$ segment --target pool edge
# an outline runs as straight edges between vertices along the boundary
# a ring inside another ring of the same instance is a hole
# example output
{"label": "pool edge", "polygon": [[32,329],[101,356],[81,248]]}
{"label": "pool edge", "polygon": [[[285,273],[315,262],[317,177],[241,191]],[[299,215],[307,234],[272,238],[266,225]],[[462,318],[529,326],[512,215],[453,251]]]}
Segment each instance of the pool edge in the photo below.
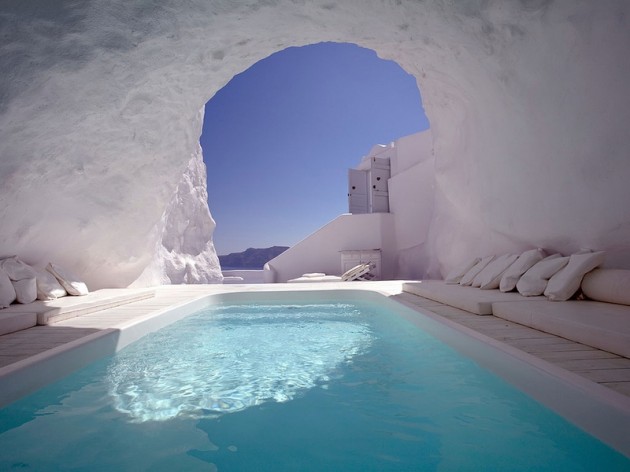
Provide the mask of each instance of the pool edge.
{"label": "pool edge", "polygon": [[[619,452],[630,458],[630,445],[623,439],[630,436],[630,398],[518,349],[431,312],[429,307],[425,308],[392,297],[394,292],[366,285],[362,286],[328,287],[305,287],[295,288],[279,287],[274,290],[254,290],[233,286],[228,290],[219,290],[199,295],[121,324],[113,328],[108,328],[0,369],[0,382],[11,387],[0,389],[0,408],[101,358],[114,353],[146,335],[216,302],[237,298],[259,301],[263,298],[288,301],[297,300],[304,296],[321,301],[342,295],[347,301],[379,301],[387,306],[402,307],[400,315],[413,322],[423,318],[440,326],[450,328],[454,333],[474,341],[481,350],[463,353],[520,390]],[[495,356],[498,352],[529,367],[528,375],[538,377],[537,384],[532,384],[525,375],[515,376],[504,364],[509,362],[505,357]],[[572,402],[567,401],[567,396],[558,393],[554,383],[574,393]],[[600,408],[583,408],[586,401],[595,402]],[[431,331],[434,336],[452,346],[451,342]],[[407,317],[403,309],[408,310]]]}
{"label": "pool edge", "polygon": [[[477,342],[476,346],[468,347],[464,344],[455,348],[524,393],[591,435],[630,458],[630,443],[627,439],[630,435],[630,398],[592,381],[498,340],[434,313],[428,308],[419,307],[403,300],[391,300],[427,318]],[[492,355],[498,352],[520,363],[527,368],[527,372],[513,372],[506,357]],[[452,342],[440,333],[430,330],[432,335],[452,346]],[[419,320],[405,316],[410,322],[415,323]],[[598,408],[594,408],[586,402],[594,402]],[[426,324],[421,324],[422,329],[427,329]]]}

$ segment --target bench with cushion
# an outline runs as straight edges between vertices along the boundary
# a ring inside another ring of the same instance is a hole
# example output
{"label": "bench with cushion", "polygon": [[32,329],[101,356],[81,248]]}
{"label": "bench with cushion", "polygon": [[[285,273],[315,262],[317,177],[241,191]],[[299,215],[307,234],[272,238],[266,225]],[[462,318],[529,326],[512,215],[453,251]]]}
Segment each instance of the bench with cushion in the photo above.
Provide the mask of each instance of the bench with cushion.
{"label": "bench with cushion", "polygon": [[10,311],[8,308],[0,310],[0,336],[6,334],[7,334],[36,326],[37,322],[37,314],[33,312],[20,312]]}
{"label": "bench with cushion", "polygon": [[543,296],[529,297],[522,296],[517,292],[501,292],[497,290],[482,290],[468,286],[449,284],[439,280],[430,280],[403,284],[403,291],[408,292],[480,315],[492,315],[616,354],[630,358],[630,270],[610,269],[595,269],[587,273],[581,281],[581,286],[584,296],[592,300],[552,301]]}
{"label": "bench with cushion", "polygon": [[492,306],[494,316],[525,325],[529,327],[623,356],[630,358],[630,306],[595,301],[579,300],[560,302],[527,299],[523,302],[495,302]]}
{"label": "bench with cushion", "polygon": [[47,325],[67,319],[107,309],[145,299],[152,298],[155,294],[154,289],[101,289],[84,296],[69,296],[53,300],[37,301],[26,304],[15,304],[0,310],[0,335],[39,325]]}
{"label": "bench with cushion", "polygon": [[447,284],[441,280],[424,280],[417,282],[408,282],[403,284],[403,291],[424,297],[451,306],[480,315],[489,315],[493,314],[492,304],[496,302],[507,301],[518,302],[535,299],[544,300],[544,297],[525,298],[516,292],[508,292],[504,293],[497,290],[482,290],[469,286],[465,286],[454,284]]}

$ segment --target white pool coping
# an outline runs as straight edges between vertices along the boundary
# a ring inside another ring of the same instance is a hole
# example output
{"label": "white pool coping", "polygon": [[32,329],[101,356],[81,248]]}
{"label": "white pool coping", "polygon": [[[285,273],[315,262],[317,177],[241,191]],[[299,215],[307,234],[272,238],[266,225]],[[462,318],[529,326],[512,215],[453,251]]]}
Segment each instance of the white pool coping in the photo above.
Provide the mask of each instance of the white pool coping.
{"label": "white pool coping", "polygon": [[149,333],[162,328],[212,304],[222,302],[277,301],[294,302],[336,300],[368,301],[383,304],[397,311],[400,315],[475,361],[579,427],[630,458],[630,398],[524,352],[402,300],[390,300],[389,296],[400,293],[401,282],[393,283],[380,282],[354,283],[300,284],[244,285],[217,286],[203,295],[192,295],[189,300],[95,333],[7,366],[0,369],[0,407],[13,401],[77,370],[102,357],[113,354]]}

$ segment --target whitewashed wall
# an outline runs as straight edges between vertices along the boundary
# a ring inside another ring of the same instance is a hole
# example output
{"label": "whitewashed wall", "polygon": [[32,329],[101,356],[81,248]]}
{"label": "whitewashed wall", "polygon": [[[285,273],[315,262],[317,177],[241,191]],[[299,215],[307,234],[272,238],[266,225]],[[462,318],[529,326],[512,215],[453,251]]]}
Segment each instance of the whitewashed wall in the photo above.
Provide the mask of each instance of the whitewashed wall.
{"label": "whitewashed wall", "polygon": [[409,278],[416,279],[420,278],[439,277],[440,273],[431,273],[431,268],[418,261],[408,268],[408,251],[414,248],[420,253],[428,252],[428,240],[431,223],[433,219],[435,182],[434,160],[432,157],[423,161],[418,160],[415,164],[393,176],[389,181],[390,210],[394,215],[395,244],[397,256],[396,267],[397,265],[396,276],[402,278]]}
{"label": "whitewashed wall", "polygon": [[269,262],[268,266],[272,277],[268,282],[282,283],[307,273],[319,272],[331,275],[341,275],[342,271],[340,251],[347,250],[382,249],[381,258],[381,279],[390,279],[394,277],[395,271],[395,249],[393,216],[388,213],[376,213],[355,215],[343,214],[336,218]]}

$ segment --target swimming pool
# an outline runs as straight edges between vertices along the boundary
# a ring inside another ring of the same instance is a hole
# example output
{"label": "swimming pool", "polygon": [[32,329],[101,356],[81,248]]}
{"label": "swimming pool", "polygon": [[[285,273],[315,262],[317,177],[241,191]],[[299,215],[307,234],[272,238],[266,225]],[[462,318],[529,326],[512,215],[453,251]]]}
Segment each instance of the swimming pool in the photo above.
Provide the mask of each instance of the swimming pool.
{"label": "swimming pool", "polygon": [[481,358],[494,356],[487,348],[424,317],[366,293],[347,292],[343,294],[256,294],[215,297],[208,307],[138,341],[112,357],[108,357],[5,408],[0,413],[0,469],[27,468],[34,470],[592,470],[628,470],[630,461],[556,415],[458,351]]}

